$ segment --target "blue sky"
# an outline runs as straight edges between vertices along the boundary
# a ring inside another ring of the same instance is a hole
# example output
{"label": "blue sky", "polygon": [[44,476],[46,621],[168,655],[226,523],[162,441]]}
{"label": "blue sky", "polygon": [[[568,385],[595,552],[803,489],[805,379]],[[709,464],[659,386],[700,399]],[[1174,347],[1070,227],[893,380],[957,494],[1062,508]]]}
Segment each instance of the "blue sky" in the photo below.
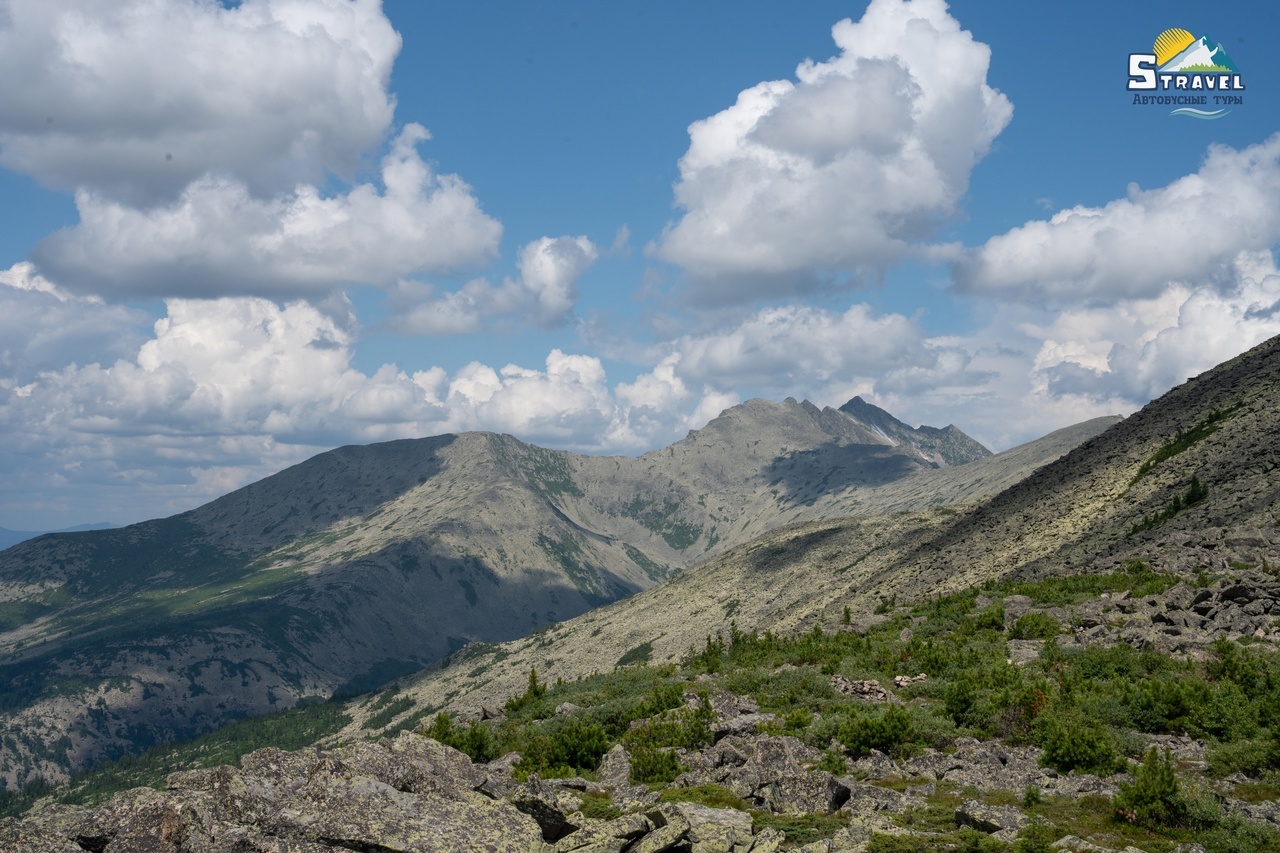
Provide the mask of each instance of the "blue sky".
{"label": "blue sky", "polygon": [[[956,424],[997,451],[1093,415],[1130,412],[1173,385],[1280,331],[1280,137],[1274,38],[1280,15],[1270,4],[960,2],[612,4],[578,2],[431,4],[401,0],[44,2],[0,1],[0,70],[29,84],[0,93],[0,464],[0,527],[45,529],[95,521],[124,523],[183,510],[335,445],[485,428],[580,452],[634,454],[671,442],[741,399],[793,396],[835,406],[858,393],[914,424]],[[1169,116],[1171,106],[1135,106],[1126,87],[1128,58],[1173,26],[1213,38],[1241,68],[1245,100],[1216,121]]]}

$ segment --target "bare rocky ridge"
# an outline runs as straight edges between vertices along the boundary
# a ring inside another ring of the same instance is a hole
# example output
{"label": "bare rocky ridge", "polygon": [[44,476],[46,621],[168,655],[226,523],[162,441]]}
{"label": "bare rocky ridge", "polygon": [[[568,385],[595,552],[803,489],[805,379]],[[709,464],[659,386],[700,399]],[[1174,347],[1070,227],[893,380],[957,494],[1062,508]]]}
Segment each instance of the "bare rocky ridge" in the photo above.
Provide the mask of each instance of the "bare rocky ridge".
{"label": "bare rocky ridge", "polygon": [[12,785],[33,777],[61,780],[69,769],[209,729],[231,719],[288,707],[302,697],[362,692],[476,641],[507,641],[652,586],[673,573],[786,523],[991,494],[1106,425],[1095,421],[995,458],[954,427],[913,429],[859,400],[856,415],[806,403],[753,400],[735,407],[670,447],[637,458],[584,456],[539,448],[506,436],[476,433],[339,448],[179,516],[95,533],[43,536],[0,553],[0,719],[20,736],[0,744],[0,778]]}

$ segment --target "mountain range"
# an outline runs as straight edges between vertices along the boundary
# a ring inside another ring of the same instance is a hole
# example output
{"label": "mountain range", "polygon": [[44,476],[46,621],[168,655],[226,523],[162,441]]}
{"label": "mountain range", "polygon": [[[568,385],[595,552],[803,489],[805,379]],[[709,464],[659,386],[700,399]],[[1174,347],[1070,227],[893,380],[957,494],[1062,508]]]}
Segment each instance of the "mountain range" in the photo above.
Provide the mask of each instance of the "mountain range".
{"label": "mountain range", "polygon": [[[636,593],[504,642],[471,641],[428,668],[346,701],[315,703],[84,775],[16,818],[0,818],[0,846],[16,849],[297,850],[735,850],[770,853],[786,847],[829,853],[901,850],[1275,850],[1280,842],[1275,710],[1280,691],[1280,484],[1280,337],[1177,387],[1129,417],[1088,422],[992,457],[970,446],[959,430],[911,430],[857,399],[838,410],[751,400],[673,446],[635,460],[594,460],[514,445],[509,437],[459,436],[429,440],[438,468],[418,483],[445,482],[454,447],[478,439],[501,443],[506,470],[511,492],[532,488],[582,531],[673,553],[666,578]],[[198,559],[209,542],[265,549],[255,571],[270,577],[284,560],[271,536],[310,543],[320,523],[351,548],[396,525],[405,485],[423,476],[404,446],[394,466],[371,465],[394,444],[322,454],[324,481],[343,488],[346,504],[277,508],[267,498],[318,501],[316,468],[285,471],[287,487],[257,484],[185,517],[206,539],[176,537],[147,551],[151,526],[125,544],[96,535],[98,566],[123,567],[162,553]],[[40,725],[58,691],[74,692],[74,657],[58,656],[56,612],[85,590],[83,559],[58,535],[26,548],[59,546],[61,579],[47,605],[43,660],[63,677],[25,708],[10,704],[4,730],[7,767],[58,772]],[[191,704],[157,702],[143,679],[163,668],[160,655],[120,658],[128,639],[118,620],[74,641],[112,648],[144,707],[189,714]],[[90,745],[129,750],[152,728],[124,726],[126,705],[80,700],[53,731],[69,738],[99,718],[121,727]],[[209,632],[203,660],[190,648],[166,662],[223,670],[222,697],[233,697],[264,670]],[[683,497],[664,515],[611,512],[637,484]],[[267,608],[297,592],[241,579]],[[280,643],[290,627],[258,639],[281,663],[299,652]],[[187,614],[253,615],[249,597],[221,612],[207,602]],[[11,812],[43,795],[38,787],[0,801]],[[345,601],[376,591],[348,571]],[[724,504],[742,509],[744,522],[722,527]],[[739,489],[696,491],[740,476]],[[615,518],[611,534],[584,523]],[[734,534],[776,521],[764,534]]]}
{"label": "mountain range", "polygon": [[[1280,564],[1280,443],[1280,338],[1276,338],[1173,389],[1128,418],[1112,420],[1104,431],[1082,428],[1057,444],[1064,452],[1039,454],[1046,462],[963,507],[952,506],[956,493],[941,484],[960,475],[979,481],[982,468],[1006,454],[935,473],[936,501],[880,502],[898,513],[839,517],[788,524],[719,555],[656,588],[510,643],[468,646],[439,666],[399,683],[400,715],[382,722],[393,730],[397,721],[436,707],[470,716],[522,692],[530,669],[567,681],[625,663],[678,661],[719,633],[772,631],[787,634],[840,623],[843,612],[852,614],[855,628],[874,622],[886,602],[908,603],[1001,581],[1108,572],[1138,564],[1186,578]],[[369,699],[352,703],[353,722],[332,740],[348,739],[370,718]],[[912,477],[879,487],[880,495],[906,487]]]}
{"label": "mountain range", "polygon": [[512,640],[643,590],[782,525],[970,500],[996,492],[1115,421],[1103,418],[995,456],[954,426],[912,428],[857,397],[838,410],[804,402],[752,400],[733,408],[679,442],[636,458],[584,456],[540,448],[504,435],[474,433],[338,448],[183,514],[112,530],[42,536],[0,552],[0,720],[19,736],[0,743],[0,777],[13,786],[37,777],[57,781],[71,770],[312,698],[357,694],[435,662],[469,644]]}

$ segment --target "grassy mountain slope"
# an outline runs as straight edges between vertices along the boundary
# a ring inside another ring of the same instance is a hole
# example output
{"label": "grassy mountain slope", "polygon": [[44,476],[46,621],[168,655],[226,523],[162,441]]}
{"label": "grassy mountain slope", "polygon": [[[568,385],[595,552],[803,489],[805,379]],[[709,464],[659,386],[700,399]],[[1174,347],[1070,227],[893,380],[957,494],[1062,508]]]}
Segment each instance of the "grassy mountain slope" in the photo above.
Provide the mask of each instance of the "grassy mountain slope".
{"label": "grassy mountain slope", "polygon": [[[473,640],[504,641],[654,585],[673,571],[799,517],[819,517],[849,495],[908,476],[948,470],[911,442],[918,432],[905,427],[894,440],[847,414],[806,404],[757,400],[735,407],[674,446],[638,458],[588,457],[537,448],[507,436],[477,433],[336,449],[184,514],[107,531],[43,536],[0,553],[0,715],[14,736],[0,744],[0,778],[14,784],[36,775],[59,779],[68,769],[215,727],[229,720],[290,706],[300,698],[360,691],[434,661]],[[988,456],[976,443],[953,462]]]}

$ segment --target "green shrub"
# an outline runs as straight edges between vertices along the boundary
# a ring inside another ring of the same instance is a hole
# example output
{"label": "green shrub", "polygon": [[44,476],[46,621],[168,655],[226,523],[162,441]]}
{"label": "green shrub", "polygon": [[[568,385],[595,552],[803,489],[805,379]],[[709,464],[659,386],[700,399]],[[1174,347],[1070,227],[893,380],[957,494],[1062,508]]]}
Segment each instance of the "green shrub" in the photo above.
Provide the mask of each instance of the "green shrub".
{"label": "green shrub", "polygon": [[817,769],[829,772],[838,776],[845,775],[848,771],[848,762],[844,755],[838,750],[829,748],[823,751],[822,756]]}
{"label": "green shrub", "polygon": [[1035,639],[1046,640],[1057,636],[1060,631],[1060,625],[1057,620],[1045,613],[1025,613],[1016,620],[1009,633],[1009,637],[1013,639],[1031,640]]}
{"label": "green shrub", "polygon": [[1223,777],[1239,772],[1258,779],[1271,770],[1280,770],[1280,742],[1271,737],[1260,737],[1251,739],[1216,745],[1208,751],[1208,770],[1213,775]]}
{"label": "green shrub", "polygon": [[510,697],[505,704],[505,712],[511,717],[534,718],[549,715],[549,709],[544,701],[547,691],[547,687],[539,682],[535,668],[530,668],[528,687],[523,695]]}
{"label": "green shrub", "polygon": [[758,834],[762,829],[769,828],[780,830],[785,834],[788,844],[802,845],[830,837],[848,824],[848,818],[840,815],[826,815],[818,814],[798,815],[772,814],[761,812],[753,812],[753,832]]}
{"label": "green shrub", "polygon": [[1151,747],[1141,765],[1134,770],[1134,783],[1121,782],[1119,792],[1113,799],[1113,804],[1120,819],[1154,829],[1185,826],[1187,819],[1187,806],[1182,796],[1176,774],[1167,754],[1162,758],[1155,747]]}
{"label": "green shrub", "polygon": [[976,725],[980,723],[982,715],[974,713],[978,700],[978,690],[973,677],[968,673],[961,673],[952,679],[944,694],[944,707],[948,715],[959,725]]}
{"label": "green shrub", "polygon": [[777,736],[782,735],[803,736],[813,721],[813,714],[808,710],[802,707],[789,710],[781,720],[769,721],[760,726],[761,733]]}
{"label": "green shrub", "polygon": [[1237,685],[1251,698],[1258,698],[1268,691],[1270,676],[1265,660],[1257,653],[1223,637],[1217,637],[1211,647],[1212,656],[1206,663],[1206,670],[1211,677],[1217,680],[1232,682]]}
{"label": "green shrub", "polygon": [[694,651],[692,647],[681,663],[686,669],[700,669],[710,673],[719,672],[728,648],[723,638],[719,635],[712,637],[708,634],[704,648],[700,651]]}
{"label": "green shrub", "polygon": [[1205,732],[1224,742],[1232,742],[1252,738],[1258,734],[1258,709],[1256,704],[1250,701],[1238,683],[1228,682],[1211,691],[1208,701],[1198,707],[1192,717],[1197,732]]}
{"label": "green shrub", "polygon": [[600,820],[614,820],[622,815],[622,809],[613,803],[611,795],[606,792],[584,791],[579,794],[581,801],[580,810],[584,817]]}
{"label": "green shrub", "polygon": [[1050,823],[1041,818],[1035,818],[1024,828],[1012,849],[1013,853],[1051,853],[1054,849],[1052,845],[1059,838],[1060,834]]}
{"label": "green shrub", "polygon": [[474,762],[483,763],[491,761],[498,757],[496,742],[489,730],[478,721],[472,721],[468,727],[464,729],[455,725],[448,714],[442,712],[437,714],[432,722],[419,728],[418,733],[467,754]]}
{"label": "green shrub", "polygon": [[1149,733],[1175,733],[1194,730],[1194,717],[1198,709],[1204,707],[1210,698],[1208,685],[1197,679],[1181,677],[1148,679],[1136,684],[1130,700],[1131,714],[1135,728]]}
{"label": "green shrub", "polygon": [[1036,737],[1043,750],[1041,763],[1062,772],[1078,770],[1106,775],[1114,769],[1116,761],[1115,750],[1110,736],[1105,728],[1070,711],[1058,712],[1048,711],[1036,721]]}
{"label": "green shrub", "polygon": [[523,775],[533,771],[548,777],[571,775],[595,770],[604,754],[611,746],[611,742],[602,726],[577,719],[570,719],[561,726],[547,734],[534,735],[527,743],[519,768]]}
{"label": "green shrub", "polygon": [[867,853],[921,853],[921,840],[918,836],[877,833],[872,834],[866,848]]}
{"label": "green shrub", "polygon": [[710,725],[715,719],[715,714],[704,691],[696,707],[692,708],[684,706],[655,717],[634,728],[629,729],[623,737],[623,743],[633,751],[638,748],[682,747],[688,749],[700,748],[710,744],[712,740]]}
{"label": "green shrub", "polygon": [[1005,688],[993,696],[994,713],[987,724],[993,734],[1013,744],[1027,744],[1035,741],[1035,728],[1038,718],[1050,706],[1049,685],[1036,682],[1029,683],[1023,682]]}
{"label": "green shrub", "polygon": [[761,668],[750,668],[726,673],[719,682],[725,689],[735,693],[750,695],[759,703],[761,711],[784,715],[798,708],[820,712],[843,701],[833,689],[829,677],[809,666],[780,672]]}
{"label": "green shrub", "polygon": [[985,608],[973,617],[971,625],[974,631],[990,630],[995,631],[1003,631],[1005,612],[1003,604],[994,604]]}
{"label": "green shrub", "polygon": [[631,752],[631,766],[630,779],[633,784],[655,784],[666,785],[673,781],[682,771],[674,751],[646,745],[636,745]]}
{"label": "green shrub", "polygon": [[913,721],[910,713],[894,704],[878,716],[850,716],[839,728],[837,737],[855,758],[868,755],[872,749],[887,753],[900,753],[902,747],[912,740],[914,733]]}
{"label": "green shrub", "polygon": [[731,808],[743,811],[749,810],[750,805],[731,790],[723,786],[714,784],[696,786],[673,788],[662,791],[659,798],[661,802],[688,802],[715,808]]}

